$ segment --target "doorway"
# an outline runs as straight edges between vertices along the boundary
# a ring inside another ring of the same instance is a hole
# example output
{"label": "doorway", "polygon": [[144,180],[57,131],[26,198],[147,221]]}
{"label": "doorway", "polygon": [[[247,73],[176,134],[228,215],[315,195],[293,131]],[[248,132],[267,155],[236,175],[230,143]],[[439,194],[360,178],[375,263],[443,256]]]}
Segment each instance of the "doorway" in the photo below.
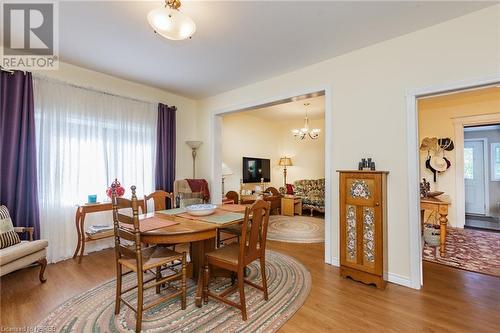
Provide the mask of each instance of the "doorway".
{"label": "doorway", "polygon": [[[268,107],[289,102],[296,101],[319,96],[324,96],[324,134],[324,147],[323,149],[324,159],[324,246],[325,252],[324,261],[329,264],[338,265],[338,259],[333,256],[334,250],[331,244],[335,244],[339,241],[331,239],[335,236],[337,238],[337,234],[333,235],[332,228],[333,223],[331,202],[333,185],[332,178],[336,175],[332,172],[331,163],[332,150],[326,148],[332,146],[332,118],[331,95],[330,88],[327,87],[320,90],[315,89],[307,90],[287,96],[281,96],[273,98],[266,98],[261,100],[248,103],[242,106],[217,111],[212,114],[212,173],[212,185],[214,196],[220,195],[222,190],[220,180],[222,177],[222,134],[223,116],[254,109]],[[214,197],[215,200],[219,199]]]}
{"label": "doorway", "polygon": [[464,139],[464,173],[465,195],[465,213],[471,215],[486,215],[486,200],[488,195],[487,186],[487,178],[485,180],[485,174],[487,176],[487,162],[485,162],[485,157],[487,160],[487,155],[485,151],[487,144],[487,139]]}
{"label": "doorway", "polygon": [[497,180],[497,173],[499,173],[497,159],[500,159],[500,152],[496,151],[500,144],[500,124],[490,124],[488,125],[469,126],[464,128],[464,173],[465,195],[465,228],[500,232],[500,180]]}
{"label": "doorway", "polygon": [[[467,222],[477,224],[471,228],[478,229],[480,221],[490,217],[490,211],[497,211],[497,207],[490,205],[490,199],[495,202],[500,200],[491,196],[496,194],[494,190],[490,191],[490,158],[494,160],[496,156],[490,156],[490,144],[500,140],[500,129],[497,125],[500,115],[500,88],[495,85],[443,94],[427,96],[418,100],[418,110],[420,153],[420,162],[421,192],[420,205],[422,210],[423,246],[422,260],[480,273],[500,276],[496,263],[500,261],[500,256],[496,248],[500,238],[500,234],[470,229]],[[499,183],[492,183],[492,187],[499,188]]]}

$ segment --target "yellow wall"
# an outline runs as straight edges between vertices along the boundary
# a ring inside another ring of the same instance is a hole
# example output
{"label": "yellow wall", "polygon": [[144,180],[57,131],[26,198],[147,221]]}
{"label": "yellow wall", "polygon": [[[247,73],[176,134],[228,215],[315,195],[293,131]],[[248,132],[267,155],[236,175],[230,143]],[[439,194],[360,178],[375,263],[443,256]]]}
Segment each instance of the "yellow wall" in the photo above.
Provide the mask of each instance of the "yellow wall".
{"label": "yellow wall", "polygon": [[294,165],[288,168],[287,184],[299,179],[313,179],[324,178],[324,119],[310,120],[310,128],[319,128],[323,131],[318,139],[312,140],[297,141],[291,134],[291,129],[303,127],[303,119],[290,121],[272,121],[252,116],[250,112],[231,114],[223,117],[222,136],[222,160],[232,169],[233,175],[225,177],[225,192],[230,190],[239,191],[242,174],[242,156],[266,158],[271,159],[271,181],[269,185],[278,188],[283,185],[283,168],[278,166],[279,158],[283,156],[291,157]]}
{"label": "yellow wall", "polygon": [[[493,87],[434,97],[418,100],[419,129],[419,137],[420,141],[425,137],[448,137],[455,140],[454,131],[453,118],[495,113],[500,115],[500,88]],[[445,156],[449,159],[452,165],[447,171],[437,176],[437,182],[433,183],[433,174],[429,170],[425,168],[425,161],[427,156],[427,152],[420,151],[420,170],[421,178],[424,177],[431,183],[431,188],[436,190],[443,191],[449,196],[452,206],[449,213],[449,222],[452,226],[459,227],[464,227],[457,222],[453,205],[457,204],[456,202],[455,179],[455,166],[456,150],[449,152],[445,152]]]}
{"label": "yellow wall", "polygon": [[[257,105],[264,101],[277,100],[308,90],[326,87],[332,93],[325,98],[327,105],[331,105],[332,146],[326,148],[331,152],[332,208],[331,232],[332,242],[330,250],[335,262],[339,256],[338,194],[339,190],[338,177],[333,171],[339,169],[355,169],[360,158],[369,155],[374,158],[378,169],[391,171],[388,177],[388,262],[389,280],[408,285],[410,277],[409,196],[407,134],[407,107],[406,96],[408,91],[500,73],[500,4],[479,11],[412,33],[349,53],[266,80],[220,94],[200,101],[198,122],[200,134],[209,145],[213,137],[210,124],[212,114],[222,110],[239,110],[244,106]],[[200,158],[208,167],[202,171],[208,179],[211,174],[211,151],[207,149],[200,152]]]}

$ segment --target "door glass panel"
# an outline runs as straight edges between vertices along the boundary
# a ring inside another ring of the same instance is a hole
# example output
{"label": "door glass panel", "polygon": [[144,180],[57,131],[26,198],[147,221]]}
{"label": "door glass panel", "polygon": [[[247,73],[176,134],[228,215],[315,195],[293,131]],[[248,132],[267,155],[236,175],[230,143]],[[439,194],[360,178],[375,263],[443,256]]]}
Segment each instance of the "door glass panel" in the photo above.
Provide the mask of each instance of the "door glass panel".
{"label": "door glass panel", "polygon": [[356,206],[351,205],[347,205],[346,224],[347,225],[346,232],[346,260],[352,262],[357,263],[356,256],[357,258],[356,239]]}
{"label": "door glass panel", "polygon": [[374,208],[364,207],[363,210],[363,257],[365,263],[374,263],[375,253],[375,213]]}
{"label": "door glass panel", "polygon": [[472,147],[466,147],[468,148],[464,148],[464,179],[474,180],[474,167],[473,158],[474,156]]}

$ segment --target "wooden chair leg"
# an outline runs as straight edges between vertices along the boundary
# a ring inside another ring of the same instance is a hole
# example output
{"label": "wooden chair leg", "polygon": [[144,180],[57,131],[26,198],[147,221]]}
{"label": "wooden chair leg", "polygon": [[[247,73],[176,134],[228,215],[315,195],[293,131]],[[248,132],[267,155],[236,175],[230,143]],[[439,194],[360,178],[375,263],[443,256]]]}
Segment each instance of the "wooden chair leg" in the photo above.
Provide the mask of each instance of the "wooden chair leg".
{"label": "wooden chair leg", "polygon": [[40,283],[45,283],[46,281],[46,277],[45,279],[44,274],[47,264],[47,260],[48,259],[44,258],[37,261],[40,265],[41,265],[39,275],[39,280],[42,282]]}
{"label": "wooden chair leg", "polygon": [[142,272],[138,272],[137,276],[138,276],[137,297],[137,303],[136,324],[136,333],[140,333],[141,331],[142,324],[143,308],[143,295],[144,289],[143,280],[143,276]]}
{"label": "wooden chair leg", "polygon": [[220,239],[221,235],[220,229],[217,229],[216,240],[216,248],[219,248],[220,246],[220,241],[221,243]]}
{"label": "wooden chair leg", "polygon": [[[156,268],[156,281],[159,281],[161,278],[161,267],[159,266],[157,267]],[[161,286],[159,285],[157,285],[156,288],[156,294],[160,294],[160,290]]]}
{"label": "wooden chair leg", "polygon": [[265,262],[265,258],[262,256],[260,259],[260,264],[262,283],[264,295],[264,298],[267,302],[268,298],[267,279],[266,273]]}
{"label": "wooden chair leg", "polygon": [[117,272],[116,292],[115,301],[115,315],[118,315],[120,311],[121,296],[122,282],[122,267],[121,265],[117,263],[117,268],[116,266]]}
{"label": "wooden chair leg", "polygon": [[238,273],[238,278],[237,276],[238,282],[238,287],[240,298],[240,303],[243,321],[247,321],[246,306],[245,296],[244,289],[244,273],[241,269]]}
{"label": "wooden chair leg", "polygon": [[186,309],[187,285],[186,287],[186,267],[187,263],[186,256],[186,252],[183,252],[182,265],[182,279],[181,284],[182,292],[181,309],[184,310]]}
{"label": "wooden chair leg", "polygon": [[209,271],[209,265],[206,261],[204,270],[203,287],[203,299],[205,304],[209,303],[208,302],[208,290],[210,274]]}

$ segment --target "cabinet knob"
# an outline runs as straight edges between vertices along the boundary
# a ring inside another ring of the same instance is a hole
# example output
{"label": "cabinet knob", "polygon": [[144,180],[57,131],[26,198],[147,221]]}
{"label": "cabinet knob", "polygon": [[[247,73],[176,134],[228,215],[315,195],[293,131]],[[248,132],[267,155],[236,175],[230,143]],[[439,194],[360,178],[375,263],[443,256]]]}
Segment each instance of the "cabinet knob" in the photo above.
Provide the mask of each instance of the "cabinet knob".
{"label": "cabinet knob", "polygon": [[380,206],[380,204],[381,203],[377,202],[376,201],[375,206],[379,207],[377,206]]}

